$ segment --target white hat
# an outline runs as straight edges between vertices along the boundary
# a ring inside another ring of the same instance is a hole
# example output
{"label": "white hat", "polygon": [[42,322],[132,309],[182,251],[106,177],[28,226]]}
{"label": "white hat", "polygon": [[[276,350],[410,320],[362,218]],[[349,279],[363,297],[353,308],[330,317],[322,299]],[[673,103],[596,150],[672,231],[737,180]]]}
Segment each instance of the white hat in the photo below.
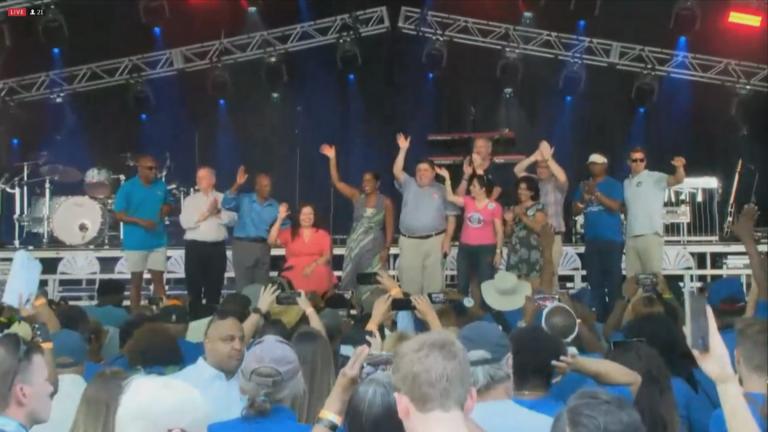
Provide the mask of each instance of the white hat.
{"label": "white hat", "polygon": [[608,163],[608,159],[603,155],[599,153],[594,153],[590,155],[588,159],[587,164],[592,163],[602,164],[606,164]]}
{"label": "white hat", "polygon": [[531,284],[527,281],[521,280],[514,274],[504,271],[498,271],[493,279],[482,283],[481,288],[482,297],[488,305],[494,309],[501,311],[507,311],[517,309],[524,305],[526,296],[530,296],[532,292]]}

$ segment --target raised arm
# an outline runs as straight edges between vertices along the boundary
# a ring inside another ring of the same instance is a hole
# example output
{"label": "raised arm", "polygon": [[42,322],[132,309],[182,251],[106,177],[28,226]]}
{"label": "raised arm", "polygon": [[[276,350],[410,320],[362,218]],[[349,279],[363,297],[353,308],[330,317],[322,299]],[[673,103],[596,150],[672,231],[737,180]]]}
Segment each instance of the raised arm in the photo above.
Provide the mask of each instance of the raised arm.
{"label": "raised arm", "polygon": [[408,137],[402,133],[398,133],[396,137],[398,146],[399,146],[399,151],[394,163],[393,170],[393,174],[397,182],[402,184],[402,180],[405,174],[404,171],[404,166],[406,154],[410,145],[410,137]]}
{"label": "raised arm", "polygon": [[326,156],[329,161],[329,170],[332,183],[337,190],[348,199],[355,200],[360,196],[360,191],[341,180],[338,171],[335,145],[323,144],[320,148],[320,153]]}
{"label": "raised arm", "polygon": [[686,174],[684,168],[686,164],[686,160],[682,157],[676,155],[670,163],[675,167],[675,173],[667,178],[667,186],[672,187],[681,184],[685,180]]}
{"label": "raised arm", "polygon": [[282,202],[279,207],[277,219],[276,220],[270,229],[268,240],[269,244],[274,247],[276,246],[280,246],[280,242],[278,238],[283,223],[287,218],[290,213],[289,210],[288,204]]}
{"label": "raised arm", "polygon": [[441,176],[445,179],[446,200],[460,207],[464,207],[464,201],[463,197],[454,194],[451,183],[450,175],[446,168],[442,167],[436,167],[435,169],[437,174]]}
{"label": "raised arm", "polygon": [[553,365],[560,368],[566,368],[570,370],[584,374],[592,378],[597,382],[604,385],[622,385],[629,386],[633,396],[635,396],[642,382],[641,376],[636,372],[618,363],[609,360],[579,356],[572,357],[562,356],[559,362],[553,360]]}
{"label": "raised arm", "polygon": [[517,177],[521,177],[527,175],[527,171],[528,167],[536,162],[539,158],[539,154],[538,150],[525,159],[517,163],[514,168],[514,172]]}
{"label": "raised arm", "polygon": [[554,157],[554,151],[547,141],[542,141],[539,146],[539,152],[540,160],[543,160],[547,165],[560,186],[567,186],[568,182],[567,175],[562,167],[557,162]]}
{"label": "raised arm", "polygon": [[750,290],[747,305],[747,309],[745,316],[750,317],[754,315],[756,307],[757,301],[762,300],[768,300],[768,271],[765,260],[762,257],[757,247],[754,236],[754,225],[758,215],[758,211],[756,206],[752,204],[748,204],[742,210],[737,221],[732,225],[732,230],[736,237],[740,239],[748,256],[755,286]]}
{"label": "raised arm", "polygon": [[462,179],[457,188],[455,192],[457,196],[461,197],[465,196],[468,187],[468,183],[470,178],[474,172],[473,163],[472,165],[471,156],[467,156],[464,160],[462,167],[463,171],[463,175]]}
{"label": "raised arm", "polygon": [[384,250],[388,256],[390,248],[392,244],[394,235],[394,205],[391,199],[386,198],[384,203],[385,217],[384,221],[385,239]]}

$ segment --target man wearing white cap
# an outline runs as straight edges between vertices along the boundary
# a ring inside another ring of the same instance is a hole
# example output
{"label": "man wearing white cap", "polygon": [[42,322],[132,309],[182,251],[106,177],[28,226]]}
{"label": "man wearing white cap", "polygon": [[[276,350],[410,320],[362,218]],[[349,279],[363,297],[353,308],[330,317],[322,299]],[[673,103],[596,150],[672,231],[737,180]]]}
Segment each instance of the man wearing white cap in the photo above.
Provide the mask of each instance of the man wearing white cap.
{"label": "man wearing white cap", "polygon": [[590,287],[591,305],[597,316],[598,321],[605,322],[621,289],[621,262],[624,243],[620,213],[624,200],[623,184],[607,175],[608,159],[600,153],[594,153],[589,156],[587,163],[591,178],[582,182],[575,192],[573,200],[573,215],[584,214],[584,230],[585,252],[583,263],[587,272],[587,280]]}

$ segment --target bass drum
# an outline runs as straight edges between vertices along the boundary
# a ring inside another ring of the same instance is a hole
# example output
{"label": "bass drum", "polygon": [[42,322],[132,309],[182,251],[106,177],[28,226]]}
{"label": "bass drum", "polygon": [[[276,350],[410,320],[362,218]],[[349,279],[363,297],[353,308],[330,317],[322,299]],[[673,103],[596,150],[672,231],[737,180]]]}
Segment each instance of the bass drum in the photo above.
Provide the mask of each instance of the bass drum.
{"label": "bass drum", "polygon": [[84,245],[98,238],[102,232],[106,215],[103,207],[96,201],[86,196],[73,196],[61,201],[52,212],[51,227],[53,236],[66,245],[75,246]]}

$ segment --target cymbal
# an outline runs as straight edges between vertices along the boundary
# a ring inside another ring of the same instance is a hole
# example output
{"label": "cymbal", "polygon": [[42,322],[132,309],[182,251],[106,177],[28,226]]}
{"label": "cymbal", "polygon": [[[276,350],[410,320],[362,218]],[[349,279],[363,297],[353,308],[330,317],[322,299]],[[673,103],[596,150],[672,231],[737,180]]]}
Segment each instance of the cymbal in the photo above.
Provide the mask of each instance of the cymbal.
{"label": "cymbal", "polygon": [[81,181],[83,177],[81,172],[74,168],[57,164],[51,164],[40,167],[40,172],[42,176],[53,178],[56,181],[66,183],[73,183]]}

